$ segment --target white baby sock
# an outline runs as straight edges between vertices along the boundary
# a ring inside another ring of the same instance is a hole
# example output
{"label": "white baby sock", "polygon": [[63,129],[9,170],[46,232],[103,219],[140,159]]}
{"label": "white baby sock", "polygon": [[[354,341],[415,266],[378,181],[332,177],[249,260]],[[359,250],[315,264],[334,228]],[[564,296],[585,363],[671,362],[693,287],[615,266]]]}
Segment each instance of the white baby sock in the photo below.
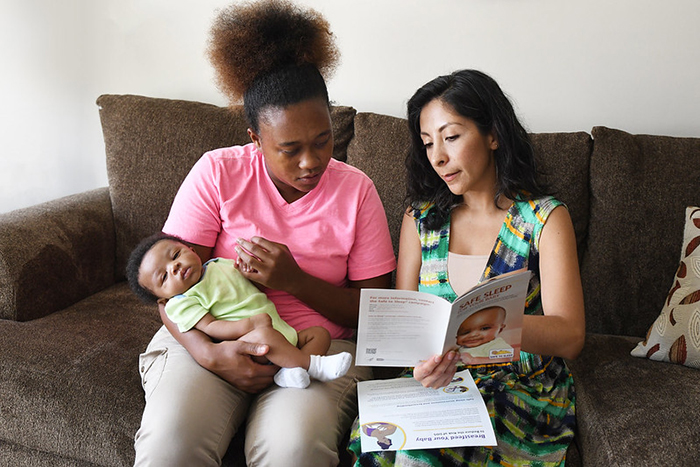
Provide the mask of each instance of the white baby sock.
{"label": "white baby sock", "polygon": [[274,379],[275,382],[278,386],[288,388],[298,388],[302,389],[308,387],[310,383],[309,373],[304,369],[300,367],[293,368],[282,368],[275,374]]}
{"label": "white baby sock", "polygon": [[308,373],[311,378],[321,381],[330,381],[345,375],[351,365],[352,355],[346,351],[338,354],[326,356],[315,355],[311,355]]}

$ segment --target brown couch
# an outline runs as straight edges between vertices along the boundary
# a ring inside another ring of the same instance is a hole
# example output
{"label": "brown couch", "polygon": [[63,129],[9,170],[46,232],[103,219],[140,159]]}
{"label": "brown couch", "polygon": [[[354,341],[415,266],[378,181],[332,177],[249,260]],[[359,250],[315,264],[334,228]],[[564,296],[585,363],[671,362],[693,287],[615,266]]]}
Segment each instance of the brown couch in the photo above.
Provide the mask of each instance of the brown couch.
{"label": "brown couch", "polygon": [[[102,95],[98,100],[106,147],[109,187],[103,188],[0,215],[0,466],[125,466],[133,463],[133,439],[145,403],[137,369],[138,357],[160,325],[156,309],[139,303],[126,287],[123,271],[128,253],[140,238],[161,228],[174,194],[193,163],[208,149],[248,142],[243,113],[202,103],[131,96]],[[582,356],[571,364],[577,387],[578,436],[568,455],[567,465],[605,466],[700,465],[700,370],[632,357],[628,354],[660,312],[679,259],[685,205],[700,205],[700,139],[636,135],[598,126],[591,132],[533,134],[540,163],[560,198],[568,204],[576,229],[586,303],[588,338]],[[395,244],[403,205],[403,161],[408,134],[402,119],[336,107],[332,110],[336,140],[335,156],[364,170],[375,182],[385,206]],[[233,442],[224,465],[240,465],[240,442]]]}

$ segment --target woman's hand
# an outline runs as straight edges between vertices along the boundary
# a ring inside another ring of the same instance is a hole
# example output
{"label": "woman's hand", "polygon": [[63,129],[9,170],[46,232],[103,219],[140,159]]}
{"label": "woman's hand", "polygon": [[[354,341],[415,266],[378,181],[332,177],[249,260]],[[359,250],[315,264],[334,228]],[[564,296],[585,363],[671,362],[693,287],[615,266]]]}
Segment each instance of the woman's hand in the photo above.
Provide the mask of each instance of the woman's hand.
{"label": "woman's hand", "polygon": [[238,239],[238,246],[236,250],[239,257],[238,269],[246,278],[268,288],[290,292],[293,283],[290,279],[298,278],[303,272],[296,262],[286,245],[270,241],[261,237],[253,237],[249,240]]}
{"label": "woman's hand", "polygon": [[224,341],[212,345],[215,355],[207,368],[240,390],[250,393],[258,393],[272,384],[274,375],[280,368],[274,365],[262,365],[253,361],[252,356],[264,356],[270,348],[266,345],[245,342],[240,340],[234,341]]}
{"label": "woman's hand", "polygon": [[351,328],[357,328],[360,288],[391,288],[391,273],[358,281],[348,281],[347,287],[338,286],[306,273],[297,263],[286,245],[270,241],[260,237],[252,237],[249,241],[242,239],[237,240],[239,245],[236,249],[239,256],[237,267],[243,276],[257,284],[269,288],[286,292],[300,300],[319,313],[337,324]]}
{"label": "woman's hand", "polygon": [[280,369],[273,365],[262,365],[253,361],[253,357],[264,356],[269,350],[269,346],[264,344],[246,342],[239,340],[215,343],[204,333],[194,328],[184,333],[180,332],[176,324],[170,320],[165,311],[165,306],[161,303],[158,307],[162,322],[178,342],[185,347],[198,364],[211,371],[237,388],[246,392],[253,393],[259,392],[273,383],[273,376]]}
{"label": "woman's hand", "polygon": [[459,354],[455,350],[451,350],[442,355],[436,355],[415,367],[413,373],[414,378],[421,383],[424,387],[437,389],[448,385],[453,380],[456,370],[456,365],[459,360]]}

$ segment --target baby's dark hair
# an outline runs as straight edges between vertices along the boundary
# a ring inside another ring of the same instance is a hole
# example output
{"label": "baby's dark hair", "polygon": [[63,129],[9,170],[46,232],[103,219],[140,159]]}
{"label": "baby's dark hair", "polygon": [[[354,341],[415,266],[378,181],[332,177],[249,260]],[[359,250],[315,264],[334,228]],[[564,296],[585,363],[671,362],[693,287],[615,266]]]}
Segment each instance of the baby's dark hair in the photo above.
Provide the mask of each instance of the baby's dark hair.
{"label": "baby's dark hair", "polygon": [[318,98],[330,105],[324,76],[329,77],[337,65],[340,55],[327,21],[314,9],[305,9],[286,0],[265,0],[257,2],[231,5],[219,13],[212,26],[207,54],[215,69],[219,87],[232,103],[239,103],[242,98],[249,125],[258,133],[260,113],[267,108],[283,108],[306,100]]}
{"label": "baby's dark hair", "polygon": [[159,232],[144,239],[137,245],[131,253],[126,268],[126,276],[130,287],[135,294],[143,301],[147,303],[154,303],[159,300],[153,293],[139,283],[139,270],[146,254],[149,251],[159,242],[165,240],[171,240],[184,243],[183,240],[178,237]]}

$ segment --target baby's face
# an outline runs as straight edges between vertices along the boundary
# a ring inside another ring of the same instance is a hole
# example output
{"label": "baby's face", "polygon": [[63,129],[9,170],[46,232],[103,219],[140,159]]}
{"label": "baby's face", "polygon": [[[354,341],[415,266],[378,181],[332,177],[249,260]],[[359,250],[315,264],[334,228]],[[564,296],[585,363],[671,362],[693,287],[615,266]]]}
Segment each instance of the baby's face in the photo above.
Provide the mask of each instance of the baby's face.
{"label": "baby's face", "polygon": [[183,243],[167,239],[157,242],[145,255],[139,269],[139,283],[157,297],[169,299],[176,295],[183,293],[199,281],[202,274],[202,263],[200,258],[193,250]]}
{"label": "baby's face", "polygon": [[505,326],[503,312],[500,308],[493,307],[478,311],[465,320],[460,326],[457,337],[457,344],[461,346],[470,348],[478,346],[491,341],[496,337]]}

